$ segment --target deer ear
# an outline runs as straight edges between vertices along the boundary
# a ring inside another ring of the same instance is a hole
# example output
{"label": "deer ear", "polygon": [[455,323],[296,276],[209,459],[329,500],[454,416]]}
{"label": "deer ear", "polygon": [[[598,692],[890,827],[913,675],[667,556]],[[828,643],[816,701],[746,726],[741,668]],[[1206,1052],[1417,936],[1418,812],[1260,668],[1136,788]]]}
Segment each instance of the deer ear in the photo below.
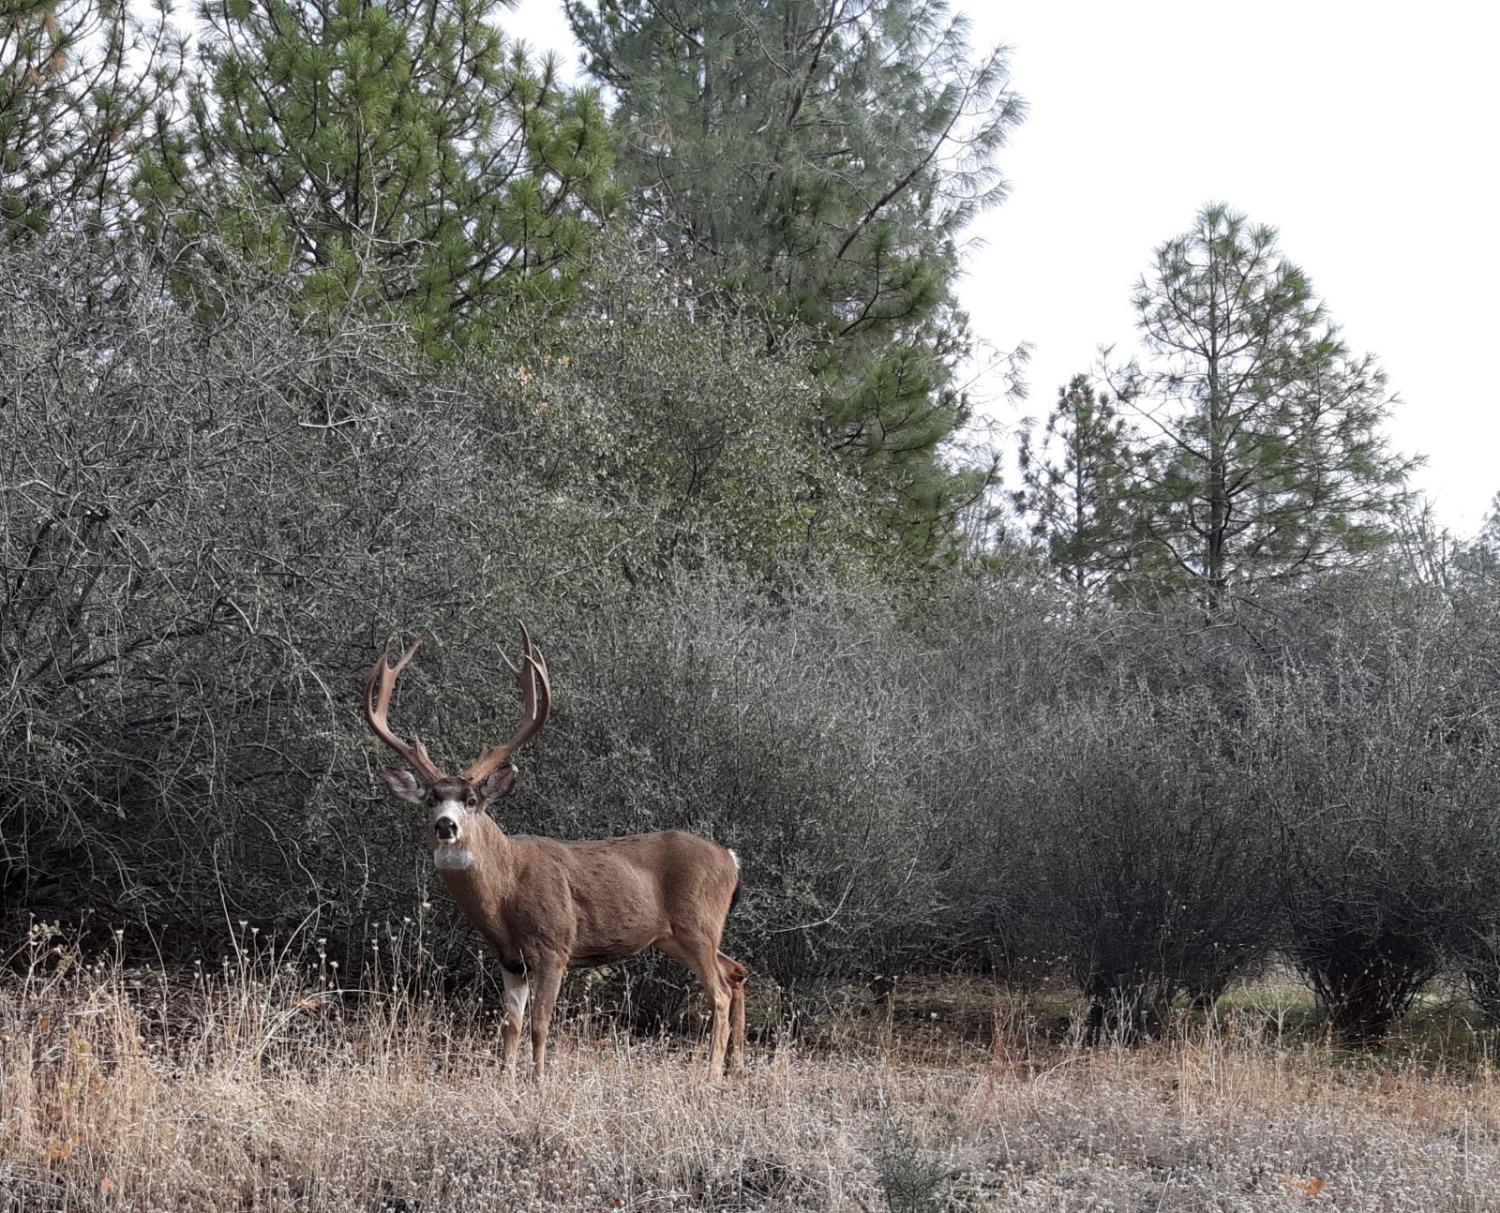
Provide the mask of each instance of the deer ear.
{"label": "deer ear", "polygon": [[414,804],[422,804],[425,798],[425,788],[414,774],[403,769],[389,769],[383,769],[382,773],[394,795],[399,799]]}
{"label": "deer ear", "polygon": [[488,776],[481,785],[479,789],[482,801],[486,804],[513,791],[517,773],[516,768],[507,763]]}

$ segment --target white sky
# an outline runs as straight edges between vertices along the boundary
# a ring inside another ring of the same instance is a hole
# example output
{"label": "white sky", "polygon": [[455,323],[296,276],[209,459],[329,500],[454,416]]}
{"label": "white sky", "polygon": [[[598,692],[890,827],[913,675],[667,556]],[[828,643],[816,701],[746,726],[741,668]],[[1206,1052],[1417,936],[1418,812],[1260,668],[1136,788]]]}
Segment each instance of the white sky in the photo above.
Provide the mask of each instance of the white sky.
{"label": "white sky", "polygon": [[[1418,7],[1325,0],[1260,0],[1254,5],[1158,0],[1136,5],[1100,0],[999,5],[967,0],[976,45],[1009,44],[1014,84],[1031,109],[999,161],[1013,192],[1005,203],[976,222],[960,295],[979,337],[997,348],[1032,343],[1028,401],[1008,404],[1000,382],[977,387],[994,419],[1004,426],[1047,412],[1061,383],[1093,364],[1102,343],[1128,349],[1134,338],[1129,296],[1158,243],[1188,229],[1200,204],[1219,199],[1280,230],[1282,251],[1306,271],[1354,350],[1375,353],[1400,397],[1389,430],[1397,448],[1429,457],[1417,483],[1433,498],[1440,520],[1460,533],[1473,532],[1500,486],[1500,388],[1488,362],[1500,316],[1500,241],[1494,221],[1500,186],[1500,106],[1491,59],[1500,40],[1500,6],[1440,0]],[[523,0],[504,27],[575,68],[577,56],[559,0]]]}

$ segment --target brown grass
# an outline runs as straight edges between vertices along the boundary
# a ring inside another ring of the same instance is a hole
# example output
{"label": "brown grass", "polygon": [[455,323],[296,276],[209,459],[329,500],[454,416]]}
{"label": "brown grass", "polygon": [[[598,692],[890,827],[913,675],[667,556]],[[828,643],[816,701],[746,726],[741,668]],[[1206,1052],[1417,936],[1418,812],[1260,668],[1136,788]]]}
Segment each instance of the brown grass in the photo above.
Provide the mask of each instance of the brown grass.
{"label": "brown grass", "polygon": [[494,1033],[480,1007],[454,1010],[377,987],[354,1000],[335,989],[331,975],[262,956],[180,984],[36,949],[26,971],[0,988],[0,1210],[655,1210],[680,1209],[877,1210],[1500,1210],[1500,1085],[1489,1061],[1468,1059],[1460,1072],[1400,1061],[1354,1062],[1319,1047],[1278,1045],[1265,1017],[1246,1013],[1147,1048],[1090,1050],[1042,1038],[1037,1018],[1009,1005],[981,1047],[942,1030],[955,1004],[935,999],[932,1010],[846,1022],[835,1048],[752,1048],[753,1066],[737,1081],[705,1083],[693,1049],[613,1035],[577,1018],[557,1032],[553,1073],[543,1085],[508,1081],[497,1069]]}

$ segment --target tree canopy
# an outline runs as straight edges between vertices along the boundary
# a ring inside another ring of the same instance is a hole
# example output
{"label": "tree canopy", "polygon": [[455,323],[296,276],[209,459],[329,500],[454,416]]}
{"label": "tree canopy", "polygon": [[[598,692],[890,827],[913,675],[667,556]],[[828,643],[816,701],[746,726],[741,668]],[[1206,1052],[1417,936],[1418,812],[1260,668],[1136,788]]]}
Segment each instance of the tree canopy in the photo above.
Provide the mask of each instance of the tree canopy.
{"label": "tree canopy", "polygon": [[613,153],[600,103],[592,91],[563,87],[552,60],[537,65],[497,27],[504,0],[392,0],[378,6],[347,0],[324,5],[297,0],[214,0],[204,6],[199,73],[189,100],[190,126],[158,144],[147,157],[146,181],[163,209],[185,214],[190,233],[208,222],[260,257],[304,274],[308,295],[334,311],[353,302],[399,308],[417,318],[437,346],[484,336],[486,318],[508,299],[562,300],[575,284],[591,236],[618,200],[611,176]]}
{"label": "tree canopy", "polygon": [[136,148],[158,125],[180,81],[186,57],[181,39],[166,19],[166,0],[145,7],[97,0],[0,0],[0,239],[43,232],[59,216],[100,225],[119,221],[137,166]]}
{"label": "tree canopy", "polygon": [[1162,584],[1188,584],[1208,602],[1218,602],[1229,589],[1288,580],[1365,558],[1391,540],[1393,516],[1409,496],[1406,480],[1414,462],[1392,452],[1382,429],[1392,401],[1384,373],[1372,356],[1352,353],[1303,271],[1279,254],[1276,231],[1216,203],[1201,210],[1192,229],[1158,247],[1151,273],[1139,280],[1133,300],[1145,354],[1120,375],[1120,392],[1147,431],[1147,450],[1136,484],[1153,576]]}
{"label": "tree canopy", "polygon": [[1388,549],[1413,500],[1407,477],[1419,461],[1394,453],[1383,430],[1393,399],[1376,359],[1352,352],[1303,271],[1279,254],[1276,232],[1221,204],[1204,207],[1191,230],[1162,244],[1133,295],[1142,352],[1125,364],[1104,368],[1115,392],[1111,400],[1079,376],[1064,389],[1039,444],[1026,432],[1018,445],[1023,487],[1014,497],[1055,567],[1076,588],[1107,581],[1114,593],[1158,598],[1184,592],[1215,611],[1233,595],[1360,564]]}
{"label": "tree canopy", "polygon": [[571,0],[566,6],[591,71],[616,96],[621,165],[640,224],[698,259],[700,291],[748,292],[819,335],[825,438],[880,488],[890,524],[919,550],[943,545],[957,511],[988,484],[988,473],[957,475],[942,458],[942,446],[970,417],[957,369],[970,349],[969,327],[954,295],[966,223],[1005,195],[996,154],[1023,113],[1003,48],[974,53],[965,17],[953,15],[944,0],[672,0]]}

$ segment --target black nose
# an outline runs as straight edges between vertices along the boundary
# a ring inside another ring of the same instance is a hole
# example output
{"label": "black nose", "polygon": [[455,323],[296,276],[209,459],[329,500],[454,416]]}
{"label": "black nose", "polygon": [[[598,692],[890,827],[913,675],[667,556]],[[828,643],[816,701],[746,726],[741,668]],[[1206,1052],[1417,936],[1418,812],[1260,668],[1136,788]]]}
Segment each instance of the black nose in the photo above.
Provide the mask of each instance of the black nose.
{"label": "black nose", "polygon": [[438,838],[443,841],[451,841],[457,837],[458,831],[458,824],[451,819],[446,817],[438,820],[435,824],[435,831]]}

